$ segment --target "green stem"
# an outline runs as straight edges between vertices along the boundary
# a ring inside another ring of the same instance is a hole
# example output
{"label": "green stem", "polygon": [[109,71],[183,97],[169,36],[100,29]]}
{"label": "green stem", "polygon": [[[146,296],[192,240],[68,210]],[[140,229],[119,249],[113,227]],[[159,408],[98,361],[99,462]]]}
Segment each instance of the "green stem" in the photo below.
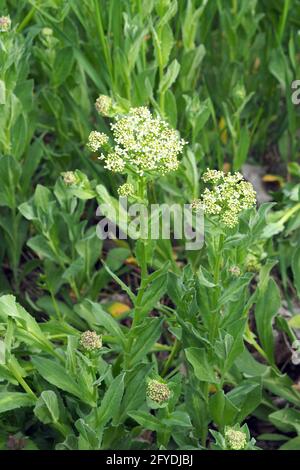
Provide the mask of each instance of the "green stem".
{"label": "green stem", "polygon": [[217,243],[215,247],[216,253],[215,263],[214,270],[214,282],[216,285],[214,294],[213,299],[213,307],[214,305],[213,317],[212,328],[210,332],[210,340],[212,343],[215,339],[218,327],[219,320],[218,301],[220,293],[220,289],[218,285],[220,278],[220,272],[222,257],[222,253],[224,242],[224,235],[220,233]]}
{"label": "green stem", "polygon": [[284,216],[278,221],[283,224],[288,221],[291,216],[300,209],[300,203],[297,203],[295,206],[288,210]]}
{"label": "green stem", "polygon": [[27,393],[33,398],[37,401],[37,397],[30,387],[20,374],[17,369],[18,368],[14,367],[12,363],[10,363],[9,362],[8,367],[10,371],[23,389]]}
{"label": "green stem", "polygon": [[35,12],[35,7],[32,7],[18,27],[16,31],[19,33],[20,32],[24,29],[31,20]]}
{"label": "green stem", "polygon": [[180,348],[181,344],[176,338],[172,349],[164,366],[163,370],[161,374],[162,377],[165,377],[174,358]]}
{"label": "green stem", "polygon": [[279,39],[279,42],[283,41],[282,40],[285,29],[287,18],[290,6],[290,0],[284,0],[284,4],[280,22],[278,35]]}
{"label": "green stem", "polygon": [[99,6],[100,3],[99,0],[94,0],[95,12],[95,20],[98,34],[100,43],[102,47],[106,63],[112,84],[114,83],[113,77],[112,64],[111,56],[110,51],[108,44],[107,39],[105,35],[103,26],[101,14]]}

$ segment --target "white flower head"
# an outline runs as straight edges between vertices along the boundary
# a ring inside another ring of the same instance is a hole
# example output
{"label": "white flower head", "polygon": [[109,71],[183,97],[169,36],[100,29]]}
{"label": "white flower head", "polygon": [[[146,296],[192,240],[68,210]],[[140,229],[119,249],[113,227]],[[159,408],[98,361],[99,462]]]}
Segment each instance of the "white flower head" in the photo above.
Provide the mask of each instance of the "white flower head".
{"label": "white flower head", "polygon": [[[165,174],[177,169],[179,164],[178,157],[186,143],[179,135],[177,131],[170,128],[168,124],[159,117],[154,118],[147,107],[141,107],[137,108],[131,108],[128,114],[117,117],[111,127],[116,145],[114,151],[114,158],[122,159],[124,163],[124,168],[133,169],[137,174],[144,175],[145,173],[156,174]],[[109,163],[105,166],[109,168]]]}
{"label": "white flower head", "polygon": [[[119,173],[123,173],[125,166],[125,162],[120,155],[116,152],[110,152],[105,158],[105,163],[104,167],[109,170],[113,172]],[[98,159],[102,159],[103,155]]]}
{"label": "white flower head", "polygon": [[10,30],[11,26],[11,20],[9,16],[1,16],[0,19],[0,32],[8,32]]}
{"label": "white flower head", "polygon": [[99,95],[95,103],[95,107],[97,111],[100,115],[107,116],[109,116],[111,108],[112,108],[112,100],[109,96],[105,95]]}
{"label": "white flower head", "polygon": [[87,330],[81,334],[80,341],[81,346],[85,349],[85,350],[90,351],[98,349],[101,349],[102,345],[102,336],[97,334],[96,332]]}
{"label": "white flower head", "polygon": [[198,203],[199,207],[201,202],[204,213],[211,215],[218,215],[222,224],[227,227],[234,228],[238,223],[240,213],[244,210],[253,207],[256,203],[256,194],[252,184],[244,180],[242,174],[238,172],[225,174],[223,171],[213,170],[207,169],[202,178],[210,187],[204,189],[202,196]]}
{"label": "white flower head", "polygon": [[245,433],[239,430],[237,430],[233,428],[227,428],[225,432],[225,440],[228,448],[232,450],[242,450],[246,447],[247,441],[247,437]]}
{"label": "white flower head", "polygon": [[170,396],[171,396],[171,392],[168,386],[168,385],[165,384],[156,380],[152,379],[148,382],[146,394],[147,394],[148,399],[149,398],[153,401],[159,404],[161,404],[169,400]]}
{"label": "white flower head", "polygon": [[107,144],[109,139],[107,135],[103,133],[96,131],[92,131],[89,136],[87,146],[90,151],[95,152],[104,145]]}
{"label": "white flower head", "polygon": [[124,197],[132,196],[134,193],[134,188],[132,184],[130,183],[125,183],[119,187],[117,191],[118,191],[119,196]]}
{"label": "white flower head", "polygon": [[67,185],[71,185],[76,184],[76,183],[78,179],[76,175],[73,171],[68,171],[63,173],[62,172],[63,179],[65,184]]}

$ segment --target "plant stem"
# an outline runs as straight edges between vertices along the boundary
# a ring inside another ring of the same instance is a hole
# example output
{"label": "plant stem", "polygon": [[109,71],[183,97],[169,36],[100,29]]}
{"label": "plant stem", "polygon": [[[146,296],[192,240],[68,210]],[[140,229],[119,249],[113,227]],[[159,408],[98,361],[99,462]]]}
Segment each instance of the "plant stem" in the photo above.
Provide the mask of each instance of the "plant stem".
{"label": "plant stem", "polygon": [[181,344],[176,338],[172,349],[164,366],[163,370],[161,374],[162,377],[165,377],[174,358],[176,354],[180,348]]}

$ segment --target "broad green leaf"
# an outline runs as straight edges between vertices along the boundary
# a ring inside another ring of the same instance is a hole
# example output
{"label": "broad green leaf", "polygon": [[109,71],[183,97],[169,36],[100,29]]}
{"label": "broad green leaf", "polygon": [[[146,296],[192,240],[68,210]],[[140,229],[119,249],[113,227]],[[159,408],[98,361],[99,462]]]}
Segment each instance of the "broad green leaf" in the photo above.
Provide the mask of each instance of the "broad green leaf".
{"label": "broad green leaf", "polygon": [[296,431],[300,437],[300,411],[293,409],[289,408],[285,408],[270,414],[269,417],[270,421],[280,430],[284,432],[292,432]]}
{"label": "broad green leaf", "polygon": [[132,344],[130,352],[130,364],[133,365],[141,361],[153,346],[159,338],[161,334],[163,319],[157,318],[145,318],[141,324],[134,328],[130,330],[130,339],[132,339]]}
{"label": "broad green leaf", "polygon": [[175,81],[179,73],[180,67],[180,65],[176,59],[174,59],[172,63],[169,66],[165,74],[160,83],[159,88],[160,93],[165,93],[172,85]]}
{"label": "broad green leaf", "polygon": [[117,338],[123,343],[125,339],[125,337],[119,324],[112,316],[103,309],[101,305],[86,299],[84,302],[76,306],[75,309],[79,316],[87,321],[91,326],[96,325],[100,325],[105,328],[108,332]]}
{"label": "broad green leaf", "polygon": [[300,314],[293,316],[288,322],[289,326],[293,328],[300,329]]}
{"label": "broad green leaf", "polygon": [[255,310],[255,316],[258,334],[262,346],[271,364],[274,364],[274,340],[272,324],[275,316],[277,314],[281,304],[280,293],[278,287],[273,279],[269,279],[266,289],[259,294]]}
{"label": "broad green leaf", "polygon": [[174,412],[170,414],[167,418],[162,419],[162,424],[167,426],[168,427],[180,427],[191,428],[192,424],[190,419],[189,414],[183,411],[174,411]]}
{"label": "broad green leaf", "polygon": [[213,369],[213,365],[209,363],[206,351],[202,348],[189,347],[185,351],[187,359],[193,367],[194,371],[196,377],[201,381],[212,383],[218,383],[217,377]]}
{"label": "broad green leaf", "polygon": [[59,50],[56,56],[53,68],[52,79],[54,86],[58,86],[64,83],[67,78],[70,74],[72,70],[74,59],[73,53],[74,53],[73,49],[70,45]]}
{"label": "broad green leaf", "polygon": [[238,146],[236,155],[234,159],[234,170],[236,171],[240,169],[245,162],[246,161],[250,145],[250,136],[247,127],[243,127],[240,134],[240,138]]}
{"label": "broad green leaf", "polygon": [[149,413],[142,411],[137,411],[133,412],[129,412],[128,415],[144,428],[149,430],[158,432],[162,430],[163,429],[163,425],[159,419]]}
{"label": "broad green leaf", "polygon": [[100,408],[98,409],[97,418],[97,422],[98,426],[104,427],[111,419],[118,415],[121,401],[123,396],[124,390],[124,374],[122,373],[113,380],[107,390],[101,402]]}
{"label": "broad green leaf", "polygon": [[1,413],[23,407],[32,407],[34,404],[34,399],[28,395],[24,393],[15,392],[11,392],[5,391],[7,392],[0,392],[0,413]]}
{"label": "broad green leaf", "polygon": [[56,423],[59,419],[59,407],[58,403],[57,396],[53,391],[49,390],[47,391],[43,391],[40,396],[35,406],[34,411],[35,414],[41,422],[45,423],[43,424]]}
{"label": "broad green leaf", "polygon": [[226,396],[223,390],[212,395],[209,400],[209,409],[214,422],[220,426],[231,425],[236,422],[236,417],[240,410],[237,406],[235,406],[227,395]]}
{"label": "broad green leaf", "polygon": [[83,420],[85,419],[78,419],[75,424],[76,428],[80,434],[79,439],[79,450],[95,450],[99,449],[100,443],[99,437],[95,431]]}
{"label": "broad green leaf", "polygon": [[36,356],[31,359],[34,365],[43,378],[53,385],[75,396],[90,405],[94,405],[93,399],[86,390],[80,388],[74,378],[67,374],[64,367],[58,363],[52,360],[41,357]]}
{"label": "broad green leaf", "polygon": [[146,386],[146,381],[145,379],[148,375],[152,367],[151,363],[146,365],[139,362],[131,371],[126,374],[125,381],[125,390],[123,398],[120,407],[118,415],[117,414],[112,424],[122,423],[126,418],[128,412],[139,409],[145,400]]}

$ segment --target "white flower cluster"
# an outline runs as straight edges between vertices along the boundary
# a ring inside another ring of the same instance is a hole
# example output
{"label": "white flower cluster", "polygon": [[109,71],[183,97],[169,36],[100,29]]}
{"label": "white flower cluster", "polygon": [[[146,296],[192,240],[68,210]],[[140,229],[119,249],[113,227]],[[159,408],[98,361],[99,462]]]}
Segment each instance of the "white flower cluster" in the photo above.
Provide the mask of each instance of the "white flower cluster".
{"label": "white flower cluster", "polygon": [[146,393],[146,394],[151,400],[159,404],[161,404],[169,400],[171,393],[169,387],[165,384],[153,379],[148,382]]}
{"label": "white flower cluster", "polygon": [[251,183],[244,181],[242,173],[225,173],[221,171],[207,169],[202,177],[203,181],[211,185],[211,188],[205,188],[201,199],[192,202],[192,209],[197,210],[202,209],[207,215],[219,215],[221,223],[227,227],[232,228],[238,224],[238,218],[240,213],[244,210],[253,207],[256,203],[256,193]]}
{"label": "white flower cluster", "polygon": [[0,32],[8,32],[10,30],[11,26],[11,20],[9,16],[1,16],[0,19]]}
{"label": "white flower cluster", "polygon": [[66,171],[68,172],[63,172],[62,174],[64,182],[67,185],[72,185],[76,184],[78,179],[76,175],[73,171]]}
{"label": "white flower cluster", "polygon": [[92,131],[89,136],[87,146],[90,151],[95,152],[104,145],[107,144],[109,139],[107,135],[103,133],[96,131]]}
{"label": "white flower cluster", "polygon": [[134,193],[134,188],[132,184],[130,183],[125,183],[119,187],[117,191],[118,191],[119,196],[124,197],[132,196]]}
{"label": "white flower cluster", "polygon": [[105,159],[105,167],[116,172],[122,172],[125,168],[130,169],[142,176],[147,173],[165,174],[178,168],[179,163],[177,156],[182,152],[183,146],[187,143],[182,139],[180,139],[178,132],[170,128],[168,124],[159,117],[153,118],[149,110],[145,107],[131,108],[128,114],[123,116],[117,117],[115,123],[111,127],[116,145],[113,152],[109,153],[107,156],[101,155],[100,159]]}
{"label": "white flower cluster", "polygon": [[96,101],[95,104],[96,111],[101,115],[105,116],[109,116],[111,108],[112,108],[112,100],[109,96],[105,95],[99,95],[99,96]]}
{"label": "white flower cluster", "polygon": [[243,450],[246,446],[247,442],[247,438],[244,432],[237,430],[233,428],[227,428],[225,432],[225,437],[226,443],[229,449],[234,450]]}
{"label": "white flower cluster", "polygon": [[88,351],[96,350],[97,349],[101,349],[102,345],[102,336],[93,331],[87,330],[81,334],[80,341],[81,346]]}

